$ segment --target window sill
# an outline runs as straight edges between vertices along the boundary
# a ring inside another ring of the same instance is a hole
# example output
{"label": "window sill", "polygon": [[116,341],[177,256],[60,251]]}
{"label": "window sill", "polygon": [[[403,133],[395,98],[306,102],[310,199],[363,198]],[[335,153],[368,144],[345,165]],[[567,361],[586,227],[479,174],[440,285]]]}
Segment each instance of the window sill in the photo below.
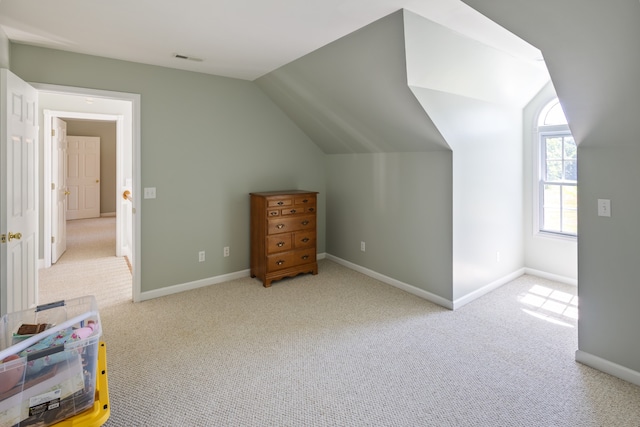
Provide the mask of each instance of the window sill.
{"label": "window sill", "polygon": [[543,231],[539,231],[534,233],[534,237],[539,238],[555,240],[560,240],[564,241],[577,243],[578,237],[579,236],[558,233]]}

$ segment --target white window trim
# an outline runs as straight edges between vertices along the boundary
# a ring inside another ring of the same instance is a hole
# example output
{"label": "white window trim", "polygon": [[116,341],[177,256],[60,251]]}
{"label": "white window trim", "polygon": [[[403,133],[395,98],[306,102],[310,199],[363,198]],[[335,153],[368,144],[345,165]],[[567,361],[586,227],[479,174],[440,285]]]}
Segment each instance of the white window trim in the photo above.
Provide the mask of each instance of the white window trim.
{"label": "white window trim", "polygon": [[534,169],[534,176],[532,181],[533,187],[533,233],[535,237],[539,237],[569,241],[577,241],[577,235],[541,230],[541,219],[543,214],[542,210],[541,195],[541,188],[542,164],[541,160],[542,156],[542,139],[545,135],[566,133],[572,135],[568,125],[555,125],[537,126],[537,118],[541,115],[536,116],[535,126],[535,134],[533,147]]}

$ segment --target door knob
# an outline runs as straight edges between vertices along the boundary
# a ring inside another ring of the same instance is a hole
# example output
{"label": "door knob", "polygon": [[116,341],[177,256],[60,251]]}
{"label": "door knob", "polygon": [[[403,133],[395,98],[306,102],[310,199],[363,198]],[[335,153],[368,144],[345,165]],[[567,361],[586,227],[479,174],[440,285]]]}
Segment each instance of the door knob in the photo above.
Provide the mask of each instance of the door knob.
{"label": "door knob", "polygon": [[69,191],[64,191],[64,195],[67,196],[71,194]]}
{"label": "door knob", "polygon": [[96,183],[99,183],[99,179],[96,179]]}
{"label": "door knob", "polygon": [[10,241],[14,239],[19,240],[21,239],[22,235],[20,232],[14,234],[14,233],[9,232],[8,235],[8,241]]}

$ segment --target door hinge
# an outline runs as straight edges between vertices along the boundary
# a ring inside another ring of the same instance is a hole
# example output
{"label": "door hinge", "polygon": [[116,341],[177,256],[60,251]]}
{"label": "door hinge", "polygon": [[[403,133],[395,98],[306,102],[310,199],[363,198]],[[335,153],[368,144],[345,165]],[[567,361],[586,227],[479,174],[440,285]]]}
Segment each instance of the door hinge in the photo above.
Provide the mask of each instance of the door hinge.
{"label": "door hinge", "polygon": [[56,132],[55,129],[52,129],[51,132],[51,136],[55,136]]}
{"label": "door hinge", "polygon": [[56,186],[56,184],[52,182],[51,185],[51,190],[55,190]]}
{"label": "door hinge", "polygon": [[2,234],[0,237],[0,242],[2,243],[6,243],[6,234]]}
{"label": "door hinge", "polygon": [[54,244],[55,242],[55,236],[52,236],[51,239],[51,243]]}

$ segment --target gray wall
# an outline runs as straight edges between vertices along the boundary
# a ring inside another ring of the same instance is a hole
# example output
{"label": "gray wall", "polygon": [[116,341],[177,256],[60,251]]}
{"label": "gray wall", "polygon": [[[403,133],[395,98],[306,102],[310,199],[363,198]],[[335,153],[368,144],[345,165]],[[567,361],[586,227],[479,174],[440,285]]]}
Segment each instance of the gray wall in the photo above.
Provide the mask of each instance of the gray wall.
{"label": "gray wall", "polygon": [[[452,295],[452,208],[451,151],[433,151],[417,153],[338,154],[327,156],[327,251],[331,254],[451,301]],[[366,242],[366,252],[360,252],[360,241]]]}
{"label": "gray wall", "polygon": [[[327,197],[327,253],[431,293],[451,301],[451,153],[444,139],[408,87],[405,58],[403,10],[375,22],[256,80],[259,85],[326,153]],[[360,241],[366,242],[366,252],[360,252]]]}
{"label": "gray wall", "polygon": [[112,122],[70,119],[63,119],[67,124],[67,135],[76,136],[87,136],[100,137],[100,214],[111,213],[115,214],[116,210],[116,192],[117,188],[116,183],[116,123]]}
{"label": "gray wall", "polygon": [[[572,132],[578,144],[579,179],[578,184],[579,233],[578,246],[579,350],[640,372],[640,341],[638,337],[640,290],[637,267],[640,263],[640,245],[638,222],[640,211],[638,164],[640,160],[640,86],[640,50],[635,47],[640,37],[640,3],[636,1],[614,0],[607,2],[568,0],[561,2],[546,0],[530,3],[501,0],[486,2],[479,0],[463,0],[468,4],[543,51],[555,88],[563,105]],[[611,199],[612,214],[610,218],[598,217],[596,207],[598,198]]]}
{"label": "gray wall", "polygon": [[[255,84],[250,82],[28,46],[11,44],[11,70],[25,81],[136,93],[141,94],[141,136],[142,187],[157,187],[157,199],[142,200],[141,212],[142,234],[141,287],[143,292],[238,271],[249,268],[249,191],[300,188],[319,192],[318,231],[318,252],[325,252],[325,184],[324,155],[294,123],[277,108]],[[207,251],[207,262],[198,263],[199,250]],[[231,257],[222,258],[223,246],[231,247]]]}
{"label": "gray wall", "polygon": [[8,38],[0,26],[0,68],[4,68],[8,69],[10,68],[10,64],[9,60],[10,56],[9,54],[10,50],[10,44]]}

